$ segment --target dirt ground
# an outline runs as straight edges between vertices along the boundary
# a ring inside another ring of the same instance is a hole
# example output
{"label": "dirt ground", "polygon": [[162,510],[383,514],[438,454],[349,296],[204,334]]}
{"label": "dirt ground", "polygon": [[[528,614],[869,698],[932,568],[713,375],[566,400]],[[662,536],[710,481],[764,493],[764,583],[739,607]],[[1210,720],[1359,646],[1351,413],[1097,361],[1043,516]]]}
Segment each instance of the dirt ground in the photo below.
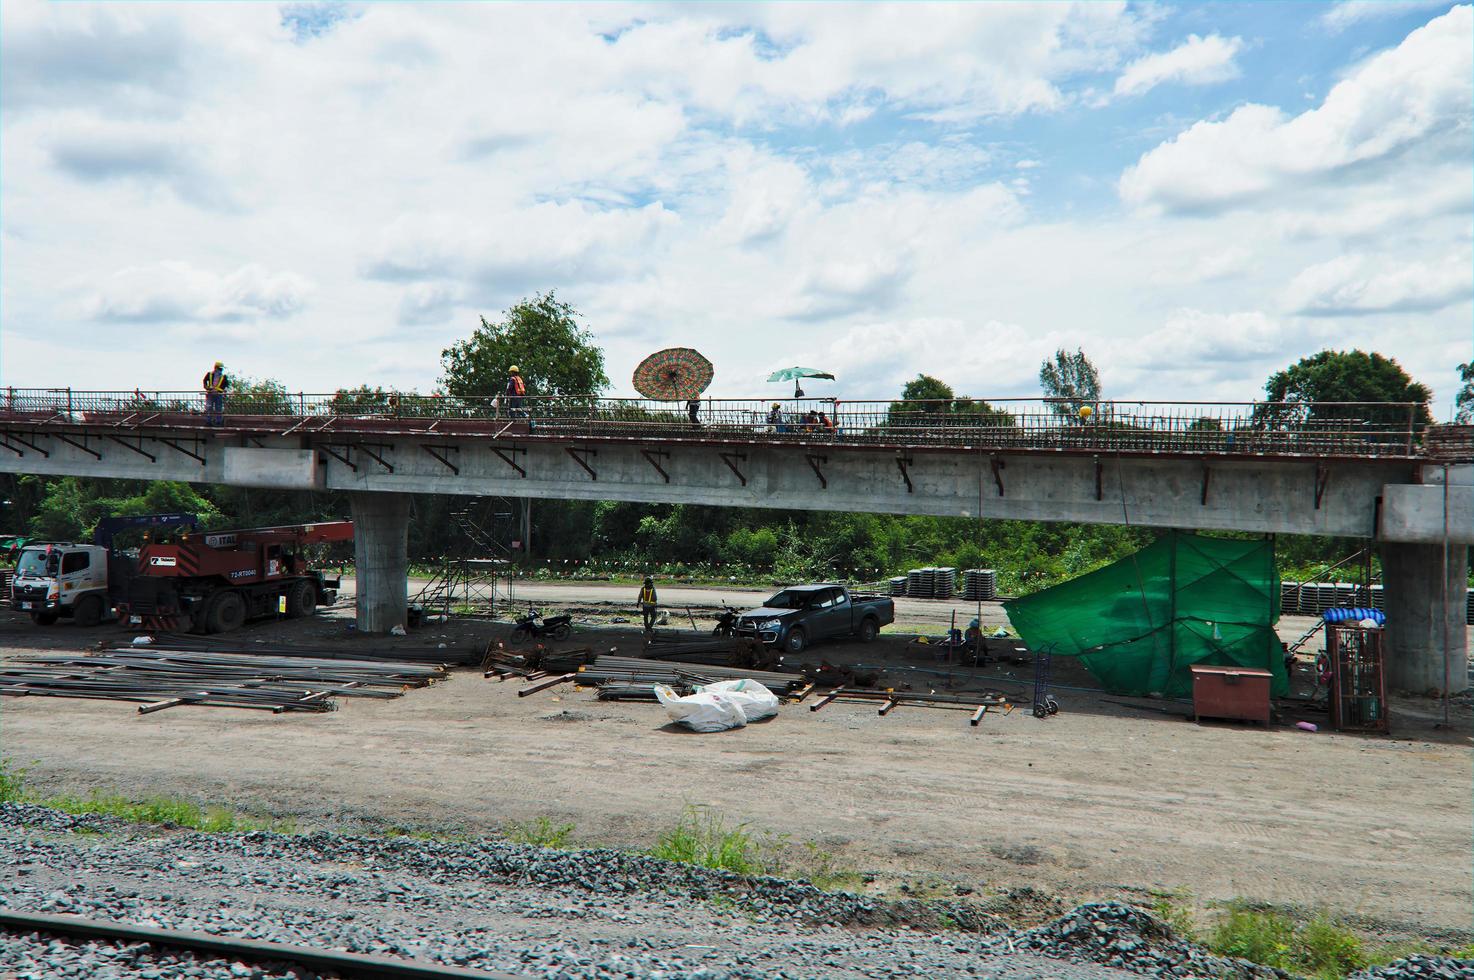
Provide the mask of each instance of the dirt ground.
{"label": "dirt ground", "polygon": [[[598,703],[591,692],[560,688],[525,698],[468,668],[447,683],[390,701],[347,700],[330,715],[286,715],[187,707],[140,717],[129,703],[34,698],[0,698],[0,751],[14,763],[34,765],[28,781],[43,792],[111,790],[134,796],[170,794],[315,824],[393,826],[484,832],[541,816],[576,823],[578,840],[645,847],[694,803],[713,806],[734,820],[833,850],[839,863],[877,873],[876,889],[921,881],[987,890],[1026,884],[1073,899],[1111,895],[1143,900],[1151,889],[1183,893],[1198,902],[1243,898],[1337,912],[1381,931],[1456,936],[1471,930],[1471,747],[1472,709],[1456,703],[1447,729],[1437,702],[1395,699],[1392,736],[1367,736],[1185,721],[1186,707],[1063,689],[1090,680],[1063,665],[1055,671],[1061,713],[1041,722],[1022,709],[968,726],[968,712],[903,706],[880,718],[873,704],[787,705],[776,719],[724,734],[698,735],[671,728],[657,704]],[[903,629],[872,645],[834,644],[812,647],[812,656],[874,664],[943,691],[973,684],[1026,694],[1030,667],[952,668],[918,657]],[[37,627],[0,613],[0,660],[45,648],[78,649],[118,628]],[[312,621],[250,626],[240,638],[350,647],[369,642],[346,629],[352,612],[339,607]],[[481,647],[508,626],[459,619],[392,642],[411,647]],[[592,586],[524,585],[517,598],[548,607],[595,609],[601,600],[627,598]],[[907,630],[950,621],[946,603],[903,602],[897,612]],[[571,642],[638,650],[636,633],[618,626],[586,629]],[[669,589],[661,598],[676,606],[746,601],[751,596]],[[1287,619],[1281,630],[1291,640],[1310,622]],[[984,605],[987,625],[1004,621],[998,605]]]}

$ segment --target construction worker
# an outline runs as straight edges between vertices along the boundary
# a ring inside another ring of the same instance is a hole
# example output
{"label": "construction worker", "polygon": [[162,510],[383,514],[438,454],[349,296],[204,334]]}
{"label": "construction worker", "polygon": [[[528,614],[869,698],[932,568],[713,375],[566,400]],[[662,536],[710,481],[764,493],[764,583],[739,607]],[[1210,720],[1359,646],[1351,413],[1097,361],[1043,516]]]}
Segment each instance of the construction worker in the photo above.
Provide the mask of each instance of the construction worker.
{"label": "construction worker", "polygon": [[700,427],[699,414],[701,403],[699,398],[693,398],[688,400],[687,405],[687,413],[690,423],[694,426]]}
{"label": "construction worker", "polygon": [[640,590],[638,602],[641,607],[645,632],[652,632],[657,618],[657,594],[651,577],[646,577]]}
{"label": "construction worker", "polygon": [[519,367],[515,364],[510,367],[505,394],[510,417],[514,418],[522,413],[526,391],[526,384],[520,373]]}
{"label": "construction worker", "polygon": [[787,430],[784,424],[783,414],[779,403],[773,403],[767,417],[768,423],[774,433],[781,433]]}
{"label": "construction worker", "polygon": [[229,380],[224,371],[222,362],[217,360],[210,371],[205,374],[202,381],[206,402],[206,423],[210,426],[223,426],[225,392],[229,385]]}

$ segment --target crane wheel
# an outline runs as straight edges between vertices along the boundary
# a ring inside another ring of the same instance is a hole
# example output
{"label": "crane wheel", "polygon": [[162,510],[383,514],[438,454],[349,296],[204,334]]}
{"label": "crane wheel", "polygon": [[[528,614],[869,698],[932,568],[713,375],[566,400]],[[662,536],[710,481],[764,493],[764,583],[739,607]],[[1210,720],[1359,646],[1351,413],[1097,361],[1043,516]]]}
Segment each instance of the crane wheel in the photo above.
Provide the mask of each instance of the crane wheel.
{"label": "crane wheel", "polygon": [[239,593],[232,590],[224,590],[212,597],[207,605],[205,619],[207,633],[222,633],[234,631],[244,624],[246,617],[246,608],[244,600]]}
{"label": "crane wheel", "polygon": [[296,583],[290,588],[287,594],[287,610],[286,614],[288,618],[297,618],[314,615],[316,608],[316,592],[312,582],[303,580]]}

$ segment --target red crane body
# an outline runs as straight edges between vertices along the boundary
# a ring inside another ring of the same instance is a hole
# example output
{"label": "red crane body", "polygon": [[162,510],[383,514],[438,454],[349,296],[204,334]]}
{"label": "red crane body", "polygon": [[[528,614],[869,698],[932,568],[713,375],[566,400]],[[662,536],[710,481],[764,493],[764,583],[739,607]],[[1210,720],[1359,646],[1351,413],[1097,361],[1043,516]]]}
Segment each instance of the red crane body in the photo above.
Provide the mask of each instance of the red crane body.
{"label": "red crane body", "polygon": [[248,617],[284,611],[288,617],[310,615],[318,605],[333,602],[339,583],[311,568],[301,549],[306,545],[353,540],[352,521],[334,522],[187,534],[174,543],[150,543],[141,548],[136,575],[130,582],[127,601],[119,606],[120,614],[139,616],[145,625],[198,632],[224,632],[237,628]]}

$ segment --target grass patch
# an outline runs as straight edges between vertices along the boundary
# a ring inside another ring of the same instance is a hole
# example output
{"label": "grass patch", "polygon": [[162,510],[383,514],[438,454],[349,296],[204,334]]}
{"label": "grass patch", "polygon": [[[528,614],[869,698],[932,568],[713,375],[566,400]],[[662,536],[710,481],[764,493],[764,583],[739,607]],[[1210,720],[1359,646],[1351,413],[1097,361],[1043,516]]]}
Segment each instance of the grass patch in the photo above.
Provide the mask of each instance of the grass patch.
{"label": "grass patch", "polygon": [[744,823],[729,827],[724,816],[705,807],[691,807],[675,826],[663,834],[649,853],[657,858],[719,870],[725,870],[747,875],[773,874],[777,863],[763,856],[763,848]]}
{"label": "grass patch", "polygon": [[1191,939],[1197,936],[1197,925],[1191,906],[1181,899],[1191,897],[1169,892],[1153,892],[1153,902],[1150,909],[1157,917],[1167,924],[1180,936]]}
{"label": "grass patch", "polygon": [[575,828],[574,823],[558,824],[546,817],[539,817],[535,821],[509,824],[503,831],[503,836],[512,843],[556,849],[563,849],[568,847]]}
{"label": "grass patch", "polygon": [[295,833],[295,823],[289,820],[251,818],[220,806],[202,807],[190,801],[166,797],[152,797],[139,801],[115,794],[93,793],[85,797],[63,795],[43,798],[27,789],[25,783],[27,768],[16,768],[9,759],[0,759],[0,802],[31,803],[74,815],[94,814],[115,817],[129,822],[178,826],[208,833],[241,832],[264,830],[280,833]]}
{"label": "grass patch", "polygon": [[813,842],[804,842],[805,853],[804,866],[799,869],[798,875],[824,891],[860,891],[864,882],[864,876],[857,870],[839,865],[836,857],[833,853]]}
{"label": "grass patch", "polygon": [[25,779],[28,768],[15,768],[13,761],[0,756],[0,802],[24,802],[26,793],[25,786]]}

